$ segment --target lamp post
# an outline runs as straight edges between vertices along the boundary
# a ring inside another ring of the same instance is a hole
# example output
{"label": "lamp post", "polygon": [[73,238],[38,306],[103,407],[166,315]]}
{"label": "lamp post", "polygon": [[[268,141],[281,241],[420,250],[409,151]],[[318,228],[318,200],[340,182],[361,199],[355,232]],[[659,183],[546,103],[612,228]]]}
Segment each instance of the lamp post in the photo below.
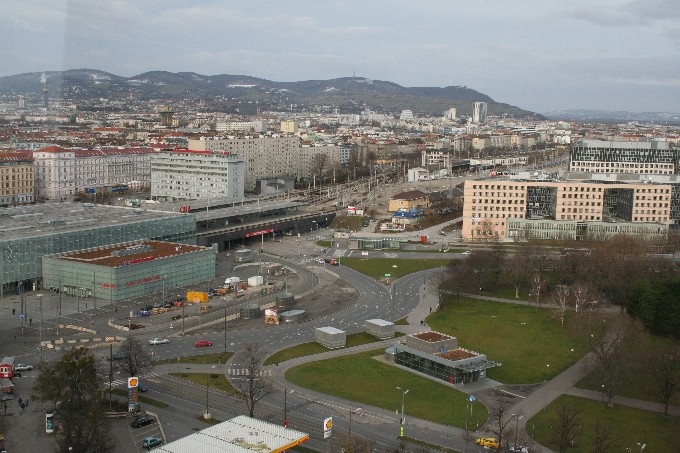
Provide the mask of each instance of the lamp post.
{"label": "lamp post", "polygon": [[401,409],[400,430],[400,436],[402,436],[403,438],[404,432],[404,427],[403,429],[404,421],[404,411],[405,395],[411,390],[409,389],[404,390],[397,386],[396,388],[402,391],[402,404]]}
{"label": "lamp post", "polygon": [[40,361],[42,364],[42,335],[43,321],[43,317],[42,300],[43,294],[37,294],[36,297],[38,298],[39,302],[40,323],[39,328],[39,339],[40,347],[39,345],[40,355]]}
{"label": "lamp post", "polygon": [[546,367],[545,381],[549,380],[548,379],[549,367],[551,365],[547,364]]}
{"label": "lamp post", "polygon": [[358,414],[361,412],[362,408],[358,408],[354,410],[350,410],[349,415],[348,435],[348,440],[351,446],[351,431],[352,415],[356,413]]}
{"label": "lamp post", "polygon": [[523,418],[523,415],[519,414],[511,414],[511,417],[514,417],[516,421],[515,432],[514,447],[514,451],[517,452],[517,448],[518,430],[518,421]]}

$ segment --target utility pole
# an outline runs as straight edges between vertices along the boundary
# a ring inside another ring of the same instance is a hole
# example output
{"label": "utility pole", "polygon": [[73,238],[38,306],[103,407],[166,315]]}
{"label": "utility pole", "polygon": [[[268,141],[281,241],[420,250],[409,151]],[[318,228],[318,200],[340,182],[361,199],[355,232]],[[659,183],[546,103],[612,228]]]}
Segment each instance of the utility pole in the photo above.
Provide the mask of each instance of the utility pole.
{"label": "utility pole", "polygon": [[110,367],[109,372],[109,411],[112,411],[112,392],[113,370],[113,360],[112,344],[110,344],[110,354],[109,356],[111,360],[109,360]]}
{"label": "utility pole", "polygon": [[42,302],[43,294],[37,294],[36,297],[38,297],[39,301],[39,309],[40,319],[39,332],[40,354],[40,362],[42,363],[42,339],[43,317],[43,309]]}

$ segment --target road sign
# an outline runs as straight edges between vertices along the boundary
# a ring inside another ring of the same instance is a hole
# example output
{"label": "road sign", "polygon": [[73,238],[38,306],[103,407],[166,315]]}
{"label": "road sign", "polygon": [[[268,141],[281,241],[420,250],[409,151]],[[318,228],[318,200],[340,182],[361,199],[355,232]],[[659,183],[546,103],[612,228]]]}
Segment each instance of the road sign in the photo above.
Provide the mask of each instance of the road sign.
{"label": "road sign", "polygon": [[114,341],[115,337],[111,336],[107,336],[106,338],[105,336],[105,341]]}
{"label": "road sign", "polygon": [[385,277],[391,277],[391,274],[384,274]]}
{"label": "road sign", "polygon": [[469,397],[469,401],[472,402],[474,402],[476,398],[475,397],[474,395],[470,395]]}
{"label": "road sign", "polygon": [[19,317],[22,319],[25,318],[25,314],[24,313],[20,313]]}
{"label": "road sign", "polygon": [[329,417],[324,420],[324,439],[329,438],[331,437],[332,429],[332,417]]}

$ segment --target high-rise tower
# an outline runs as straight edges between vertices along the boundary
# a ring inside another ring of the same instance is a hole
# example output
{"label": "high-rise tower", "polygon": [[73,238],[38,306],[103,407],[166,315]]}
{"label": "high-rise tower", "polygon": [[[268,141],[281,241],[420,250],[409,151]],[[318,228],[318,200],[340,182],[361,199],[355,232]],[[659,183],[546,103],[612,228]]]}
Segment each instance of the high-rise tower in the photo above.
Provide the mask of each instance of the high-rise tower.
{"label": "high-rise tower", "polygon": [[481,124],[486,122],[487,114],[487,102],[473,102],[473,123],[477,124]]}
{"label": "high-rise tower", "polygon": [[47,77],[45,72],[43,72],[41,76],[40,81],[43,86],[42,91],[43,89],[44,106],[46,111],[49,107],[49,92],[47,82]]}
{"label": "high-rise tower", "polygon": [[169,106],[164,105],[160,108],[159,112],[161,120],[161,126],[168,127],[172,127],[173,123],[174,110]]}

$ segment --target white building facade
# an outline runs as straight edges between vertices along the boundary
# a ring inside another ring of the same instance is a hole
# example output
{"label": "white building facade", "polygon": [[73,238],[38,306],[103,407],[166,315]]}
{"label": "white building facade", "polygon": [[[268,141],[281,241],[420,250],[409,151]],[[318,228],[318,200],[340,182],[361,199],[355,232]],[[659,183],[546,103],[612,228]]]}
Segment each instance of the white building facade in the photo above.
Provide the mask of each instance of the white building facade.
{"label": "white building facade", "polygon": [[85,149],[65,149],[55,145],[33,152],[35,171],[35,190],[37,199],[59,199],[84,192],[86,187],[97,187],[110,186],[114,184],[127,184],[132,182],[135,187],[148,188],[151,184],[151,169],[150,165],[151,155],[156,152],[150,148],[118,148],[89,150]]}
{"label": "white building facade", "polygon": [[233,154],[208,151],[174,150],[161,152],[153,156],[151,163],[151,197],[174,201],[181,200],[204,199],[223,197],[242,198],[244,194],[244,160]]}

